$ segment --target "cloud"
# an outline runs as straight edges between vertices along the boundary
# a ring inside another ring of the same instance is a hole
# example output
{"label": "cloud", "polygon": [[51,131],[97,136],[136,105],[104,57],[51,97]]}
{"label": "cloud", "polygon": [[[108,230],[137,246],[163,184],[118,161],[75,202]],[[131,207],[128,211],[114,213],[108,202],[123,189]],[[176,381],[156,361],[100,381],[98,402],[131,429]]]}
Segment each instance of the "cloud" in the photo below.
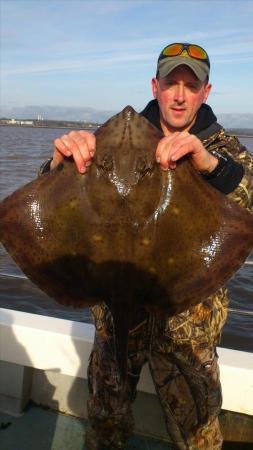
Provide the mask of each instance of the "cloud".
{"label": "cloud", "polygon": [[[213,64],[218,66],[216,81],[218,91],[225,89],[218,85],[229,75],[229,90],[234,94],[227,98],[227,109],[246,111],[250,110],[252,102],[252,94],[250,89],[253,54],[252,26],[250,2],[228,1],[170,0],[155,1],[135,0],[111,1],[75,0],[28,0],[2,0],[3,8],[2,68],[1,73],[4,84],[6,104],[12,102],[21,105],[25,102],[61,104],[60,96],[64,93],[64,102],[73,101],[73,95],[89,104],[99,105],[103,102],[115,106],[125,103],[125,98],[135,97],[138,104],[145,103],[148,94],[146,89],[139,95],[134,87],[136,83],[145,83],[154,69],[159,52],[167,43],[175,41],[196,42],[206,48]],[[103,87],[100,83],[102,77],[104,81]],[[72,96],[67,94],[71,90]],[[241,93],[235,98],[237,92]]]}
{"label": "cloud", "polygon": [[235,55],[232,57],[227,57],[225,56],[221,58],[212,58],[212,64],[215,63],[248,63],[253,62],[253,55]]}
{"label": "cloud", "polygon": [[25,66],[13,68],[2,70],[2,74],[5,76],[22,74],[35,73],[51,72],[80,71],[85,71],[90,68],[94,68],[104,66],[111,66],[115,64],[124,63],[142,62],[146,61],[148,62],[152,61],[152,54],[136,54],[130,53],[128,54],[117,55],[110,57],[96,58],[84,61],[83,59],[75,61],[71,60],[61,61],[56,62],[56,61],[48,63],[28,64]]}
{"label": "cloud", "polygon": [[[111,66],[120,63],[128,63],[145,62],[150,63],[156,60],[158,53],[161,49],[161,43],[171,42],[176,40],[176,35],[165,36],[127,39],[97,41],[93,40],[84,44],[82,40],[69,38],[69,35],[64,41],[53,43],[49,48],[43,49],[39,53],[35,43],[34,53],[30,51],[28,61],[20,63],[18,59],[13,63],[14,58],[12,57],[9,64],[7,57],[8,53],[7,48],[3,48],[5,55],[5,62],[2,63],[6,67],[2,71],[3,76],[26,74],[31,73],[83,71],[91,68]],[[229,29],[212,31],[212,33],[206,32],[201,32],[187,33],[183,35],[182,40],[188,41],[190,40],[198,42],[208,40],[208,47],[207,49],[213,63],[249,62],[253,61],[253,42],[251,29],[239,29],[233,30]],[[41,64],[41,57],[38,61],[41,52],[45,61]],[[70,56],[66,60],[66,55]]]}

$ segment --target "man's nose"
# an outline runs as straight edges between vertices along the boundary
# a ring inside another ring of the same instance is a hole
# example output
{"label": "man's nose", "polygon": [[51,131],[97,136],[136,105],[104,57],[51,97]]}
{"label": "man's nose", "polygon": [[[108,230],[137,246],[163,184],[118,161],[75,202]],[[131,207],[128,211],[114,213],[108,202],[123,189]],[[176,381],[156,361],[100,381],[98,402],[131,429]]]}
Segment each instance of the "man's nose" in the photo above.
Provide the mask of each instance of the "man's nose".
{"label": "man's nose", "polygon": [[185,90],[184,85],[180,83],[180,84],[177,85],[175,93],[175,100],[179,103],[183,103],[185,100]]}

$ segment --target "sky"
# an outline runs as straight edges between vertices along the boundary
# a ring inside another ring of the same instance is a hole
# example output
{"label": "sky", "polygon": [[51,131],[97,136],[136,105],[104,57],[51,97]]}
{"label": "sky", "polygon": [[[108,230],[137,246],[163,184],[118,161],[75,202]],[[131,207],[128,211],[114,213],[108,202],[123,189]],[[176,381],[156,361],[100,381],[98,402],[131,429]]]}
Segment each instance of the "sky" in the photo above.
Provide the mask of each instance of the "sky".
{"label": "sky", "polygon": [[32,105],[68,107],[90,107],[101,110],[118,111],[128,104],[132,105],[137,111],[141,110],[152,97],[150,80],[155,75],[157,57],[164,46],[173,42],[192,42],[203,46],[207,51],[211,60],[211,80],[213,87],[208,102],[216,113],[253,113],[253,0],[128,0],[93,1],[89,0],[1,0],[1,105],[2,109]]}

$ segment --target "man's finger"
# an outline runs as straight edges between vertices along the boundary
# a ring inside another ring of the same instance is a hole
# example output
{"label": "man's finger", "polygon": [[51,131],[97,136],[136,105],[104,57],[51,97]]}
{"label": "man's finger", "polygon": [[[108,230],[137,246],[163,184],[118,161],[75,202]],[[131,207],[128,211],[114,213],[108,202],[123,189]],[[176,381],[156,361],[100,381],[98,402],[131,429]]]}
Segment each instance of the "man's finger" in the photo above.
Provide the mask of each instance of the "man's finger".
{"label": "man's finger", "polygon": [[96,139],[95,135],[89,132],[85,132],[84,130],[80,130],[80,135],[86,140],[87,144],[90,154],[94,154],[96,150]]}
{"label": "man's finger", "polygon": [[91,160],[92,155],[89,148],[87,140],[81,137],[82,136],[78,136],[73,139],[76,144],[79,151],[82,157],[85,164],[89,161]]}
{"label": "man's finger", "polygon": [[54,145],[55,149],[56,149],[61,153],[66,156],[70,156],[71,154],[71,152],[67,145],[65,144],[61,138],[58,138],[54,140]]}
{"label": "man's finger", "polygon": [[83,158],[83,156],[81,152],[79,147],[81,143],[77,143],[74,139],[70,137],[70,133],[69,135],[63,135],[61,139],[67,148],[68,148],[72,155],[78,169],[80,173],[84,173],[86,170],[86,159],[90,159],[89,152],[85,152],[86,158]]}
{"label": "man's finger", "polygon": [[160,162],[162,152],[163,153],[166,147],[167,149],[177,137],[177,136],[181,133],[177,132],[172,135],[163,137],[159,142],[157,146],[156,153],[156,158],[157,162]]}
{"label": "man's finger", "polygon": [[63,154],[57,150],[56,146],[54,149],[53,158],[50,164],[50,168],[51,170],[58,166],[59,164],[63,162],[64,158]]}

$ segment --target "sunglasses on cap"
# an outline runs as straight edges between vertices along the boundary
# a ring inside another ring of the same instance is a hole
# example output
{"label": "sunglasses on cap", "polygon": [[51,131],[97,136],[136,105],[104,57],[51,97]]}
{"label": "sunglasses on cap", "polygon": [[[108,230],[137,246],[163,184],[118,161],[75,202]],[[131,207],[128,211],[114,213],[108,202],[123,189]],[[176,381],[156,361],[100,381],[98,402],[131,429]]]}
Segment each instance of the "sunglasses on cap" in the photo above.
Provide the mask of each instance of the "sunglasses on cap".
{"label": "sunglasses on cap", "polygon": [[210,67],[209,57],[204,49],[198,45],[185,43],[173,43],[164,48],[161,53],[159,57],[158,62],[167,57],[173,57],[182,55],[183,52],[186,51],[189,57],[199,60],[205,63]]}

